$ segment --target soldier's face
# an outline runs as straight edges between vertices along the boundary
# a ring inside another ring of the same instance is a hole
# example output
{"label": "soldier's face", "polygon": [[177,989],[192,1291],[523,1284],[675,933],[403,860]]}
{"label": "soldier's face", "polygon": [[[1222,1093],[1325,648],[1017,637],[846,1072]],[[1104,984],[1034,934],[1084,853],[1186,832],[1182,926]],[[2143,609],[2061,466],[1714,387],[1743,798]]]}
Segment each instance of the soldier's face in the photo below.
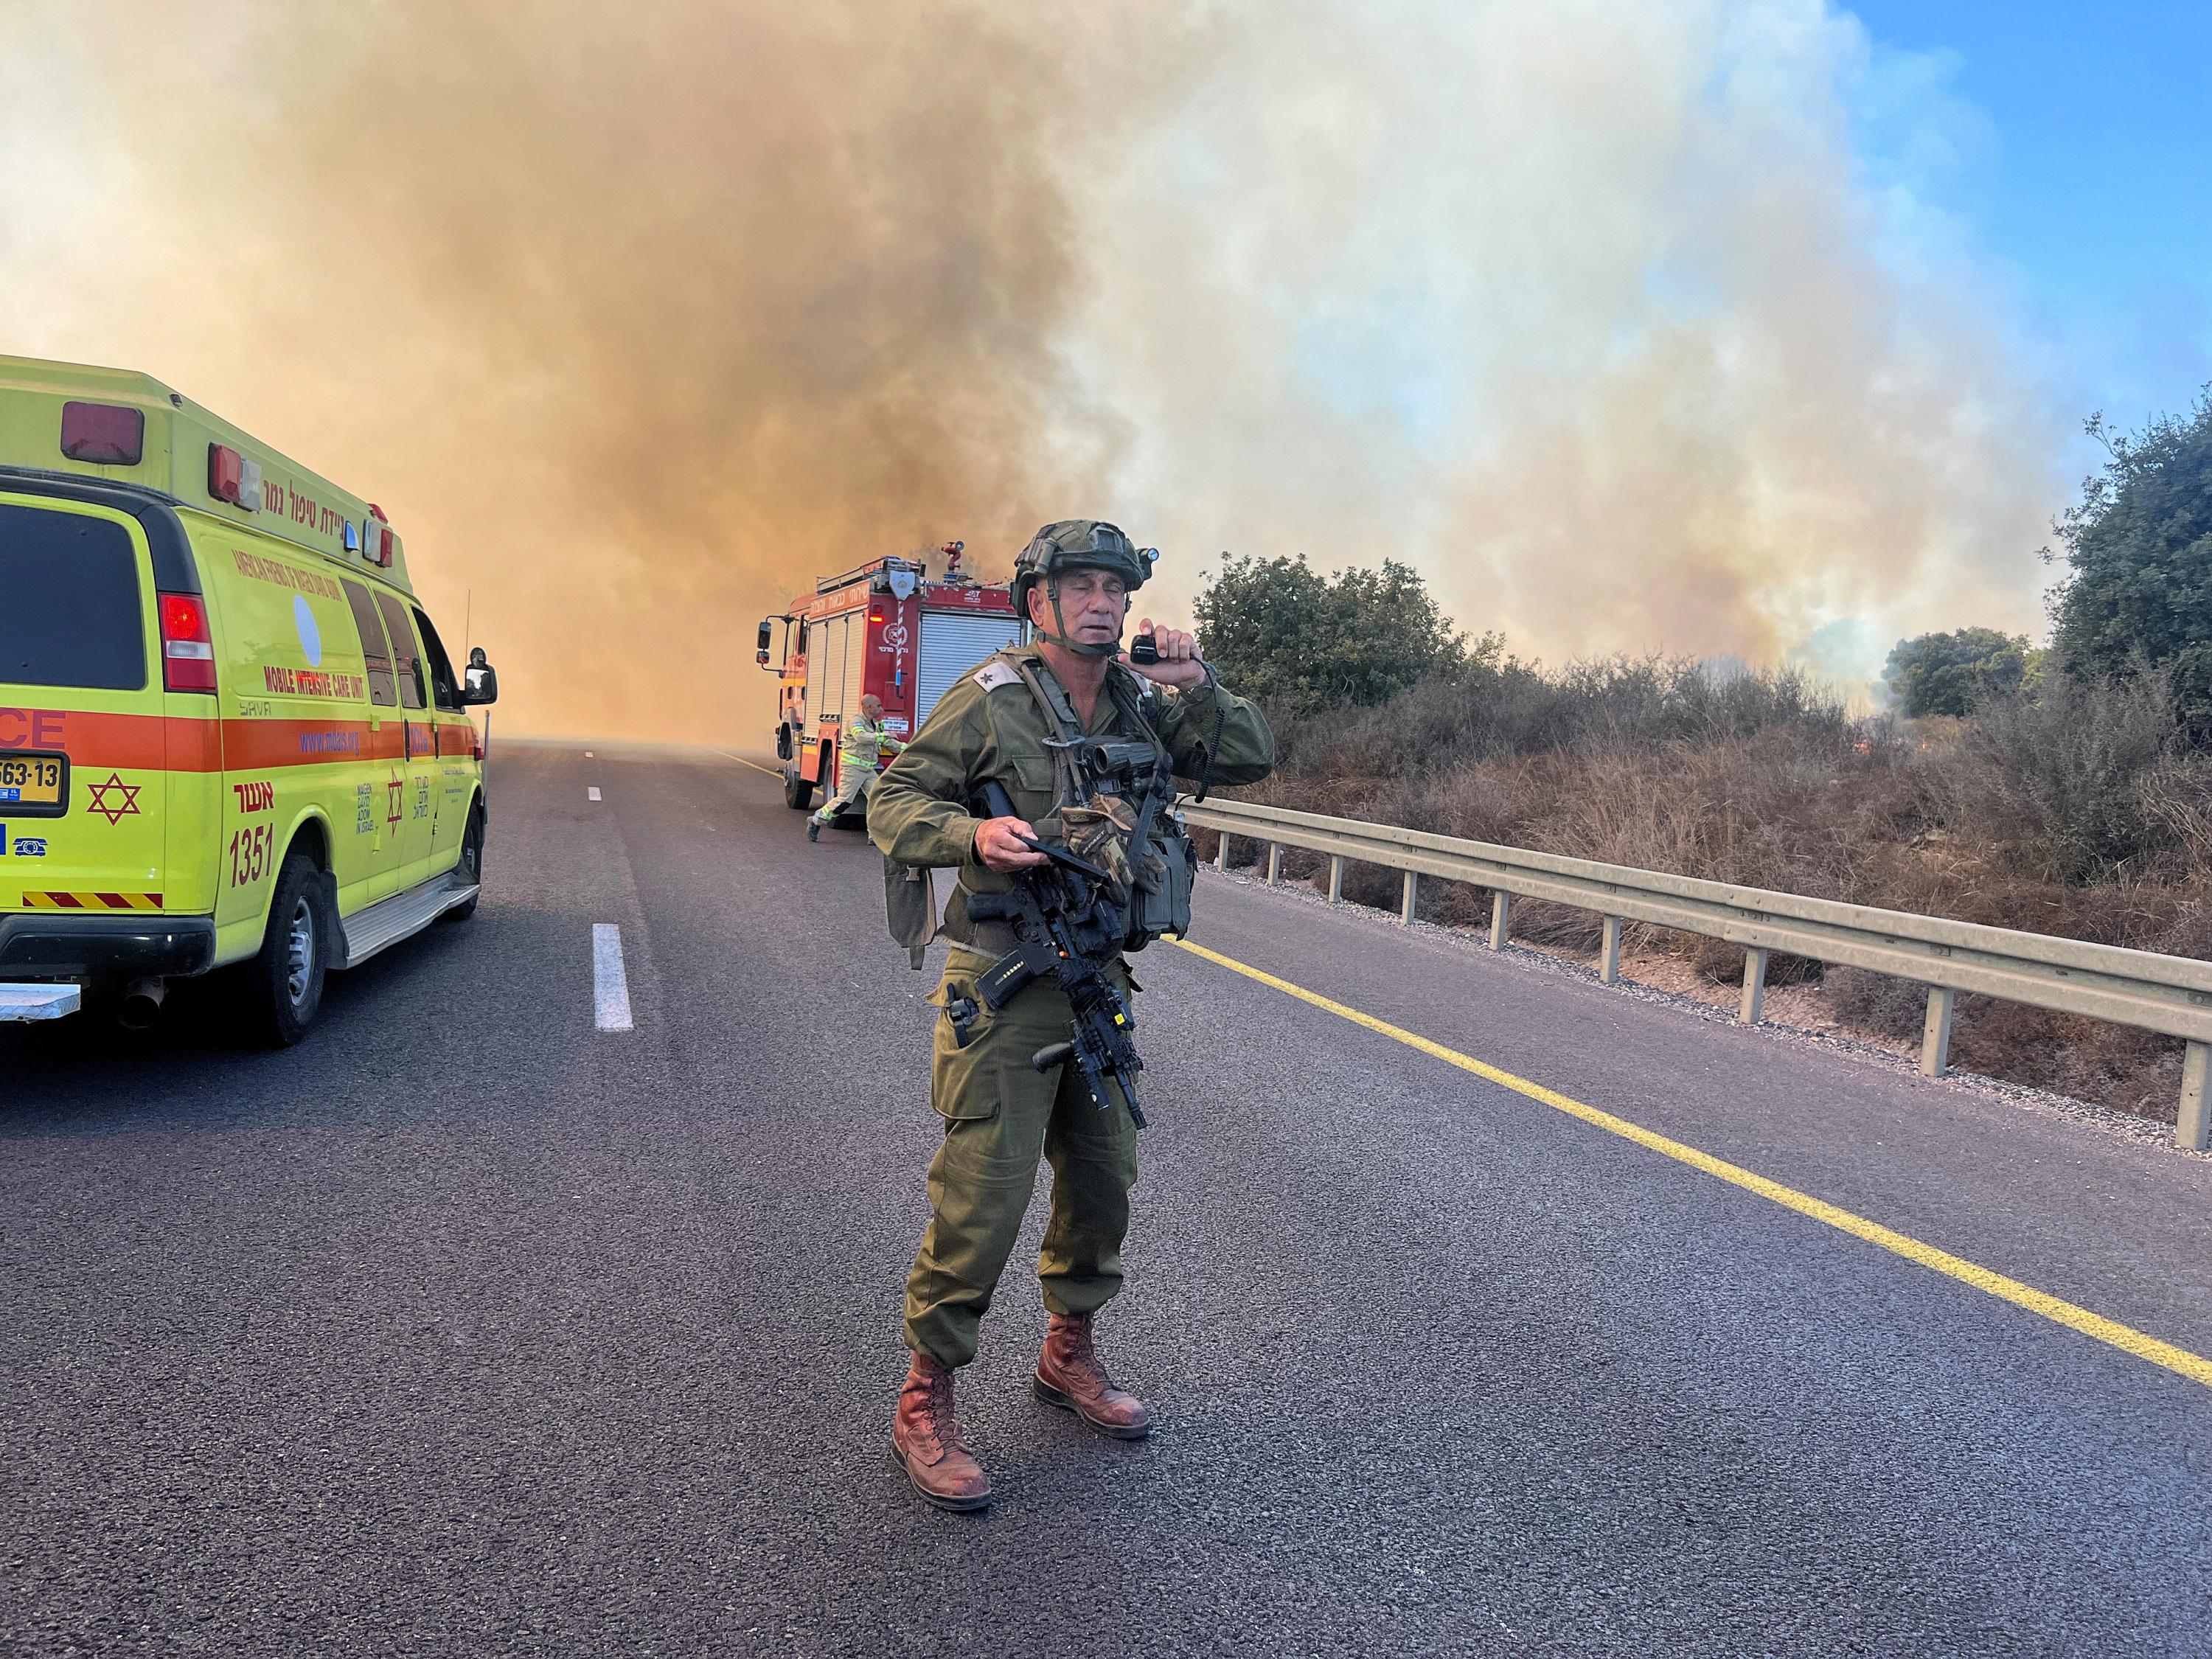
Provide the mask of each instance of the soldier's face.
{"label": "soldier's face", "polygon": [[[1069,636],[1083,643],[1103,643],[1120,639],[1130,602],[1122,578],[1110,572],[1094,568],[1079,568],[1061,574],[1058,580],[1060,609]],[[1032,621],[1043,629],[1053,629],[1052,599],[1043,586],[1031,589],[1029,600]]]}

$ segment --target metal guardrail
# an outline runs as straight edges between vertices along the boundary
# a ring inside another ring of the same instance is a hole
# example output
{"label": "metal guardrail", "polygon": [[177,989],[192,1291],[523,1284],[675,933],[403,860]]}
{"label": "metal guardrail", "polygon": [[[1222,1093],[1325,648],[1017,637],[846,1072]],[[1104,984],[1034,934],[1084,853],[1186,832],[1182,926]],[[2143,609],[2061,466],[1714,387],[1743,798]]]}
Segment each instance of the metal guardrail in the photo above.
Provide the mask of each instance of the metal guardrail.
{"label": "metal guardrail", "polygon": [[1954,997],[1963,991],[2170,1035],[2186,1042],[2175,1143],[2203,1151],[2212,1123],[2206,1076],[2212,1053],[2212,963],[1553,855],[1388,825],[1218,799],[1182,806],[1189,824],[1222,832],[1216,866],[1227,870],[1231,836],[1265,845],[1268,884],[1278,884],[1285,846],[1330,855],[1329,902],[1340,903],[1345,863],[1351,860],[1397,870],[1403,877],[1401,921],[1412,922],[1422,876],[1468,884],[1492,892],[1491,949],[1508,943],[1515,898],[1553,902],[1599,913],[1605,919],[1599,978],[1618,981],[1622,925],[1633,920],[1741,945],[1747,952],[1740,1020],[1759,1023],[1769,953],[1778,951],[1873,970],[1929,988],[1919,1066],[1923,1074],[1939,1078],[1947,1071]]}

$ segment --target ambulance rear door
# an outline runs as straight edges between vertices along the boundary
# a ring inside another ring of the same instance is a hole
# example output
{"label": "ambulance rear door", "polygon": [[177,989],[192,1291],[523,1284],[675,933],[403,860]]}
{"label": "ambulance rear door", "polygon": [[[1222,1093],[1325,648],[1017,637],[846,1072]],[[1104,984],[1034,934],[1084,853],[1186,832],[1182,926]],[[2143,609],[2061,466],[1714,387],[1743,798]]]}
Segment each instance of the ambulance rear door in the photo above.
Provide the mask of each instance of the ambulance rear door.
{"label": "ambulance rear door", "polygon": [[167,727],[159,601],[145,528],[126,512],[50,495],[9,493],[0,483],[0,911],[156,912],[167,907]]}

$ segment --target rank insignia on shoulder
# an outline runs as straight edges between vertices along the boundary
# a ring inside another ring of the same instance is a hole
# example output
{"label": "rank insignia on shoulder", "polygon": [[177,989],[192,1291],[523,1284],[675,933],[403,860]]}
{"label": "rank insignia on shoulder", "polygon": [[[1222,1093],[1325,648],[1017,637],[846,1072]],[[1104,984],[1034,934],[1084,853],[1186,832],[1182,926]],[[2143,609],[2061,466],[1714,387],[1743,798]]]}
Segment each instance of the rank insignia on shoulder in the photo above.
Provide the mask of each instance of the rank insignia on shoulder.
{"label": "rank insignia on shoulder", "polygon": [[986,690],[1020,684],[1020,676],[1015,669],[1003,661],[993,661],[985,665],[974,674],[973,679]]}

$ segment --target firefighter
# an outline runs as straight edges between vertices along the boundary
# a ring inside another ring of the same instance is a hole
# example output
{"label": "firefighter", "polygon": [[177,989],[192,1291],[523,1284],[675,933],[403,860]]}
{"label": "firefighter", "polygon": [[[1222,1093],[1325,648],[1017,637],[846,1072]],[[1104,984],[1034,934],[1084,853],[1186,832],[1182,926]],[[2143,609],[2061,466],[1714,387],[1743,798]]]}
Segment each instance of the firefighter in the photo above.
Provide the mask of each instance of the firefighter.
{"label": "firefighter", "polygon": [[817,842],[821,828],[834,823],[841,814],[854,808],[867,796],[878,775],[886,750],[894,757],[907,746],[891,736],[884,723],[884,709],[880,699],[872,693],[860,698],[860,718],[844,726],[840,738],[840,787],[836,795],[810,817],[807,833],[809,842]]}
{"label": "firefighter", "polygon": [[[1051,1211],[1038,1265],[1048,1325],[1032,1386],[1038,1395],[1110,1437],[1138,1439],[1149,1431],[1149,1413],[1139,1396],[1114,1384],[1097,1355],[1091,1321],[1120,1288],[1137,1130],[1124,1106],[1096,1103],[1074,1062],[1039,1073],[1030,1056],[1069,1035],[1072,1007],[1050,975],[1032,981],[995,1013],[972,1008],[975,978],[1014,946],[1007,924],[970,915],[970,902],[1009,890],[1012,873],[1047,862],[1021,838],[1050,834],[1068,795],[1067,749],[1047,746],[1054,729],[1164,745],[1176,775],[1223,784],[1256,782],[1273,768],[1274,739],[1257,708],[1220,687],[1189,633],[1139,625],[1154,636],[1157,660],[1135,665],[1120,648],[1132,595],[1150,568],[1119,528],[1098,520],[1048,525],[1019,556],[1013,580],[1014,602],[1033,626],[1037,642],[1003,652],[956,683],[875,790],[871,836],[893,863],[958,869],[943,930],[954,942],[935,1000],[949,1012],[936,1024],[932,1103],[947,1121],[927,1183],[933,1211],[908,1279],[903,1334],[912,1356],[894,1421],[894,1453],[922,1496],[943,1508],[973,1510],[989,1502],[989,1480],[965,1446],[954,1413],[953,1371],[975,1358],[980,1324],[1018,1237],[1041,1158],[1053,1167]],[[1018,815],[979,819],[969,805],[987,781],[1004,786]],[[1109,966],[1125,999],[1131,989],[1125,963]]]}

